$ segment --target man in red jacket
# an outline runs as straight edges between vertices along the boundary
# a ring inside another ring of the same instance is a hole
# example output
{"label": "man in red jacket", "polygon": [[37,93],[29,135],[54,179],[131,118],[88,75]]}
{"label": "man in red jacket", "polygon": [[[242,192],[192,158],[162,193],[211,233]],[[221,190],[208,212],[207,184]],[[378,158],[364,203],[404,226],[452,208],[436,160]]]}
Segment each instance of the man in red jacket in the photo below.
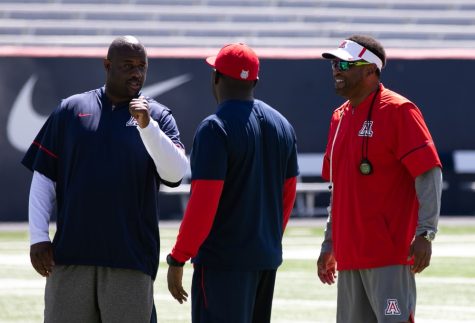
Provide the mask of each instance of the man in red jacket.
{"label": "man in red jacket", "polygon": [[441,164],[433,141],[420,111],[416,105],[404,97],[384,87],[380,80],[381,71],[386,61],[385,51],[379,42],[368,36],[355,35],[343,41],[338,49],[323,53],[324,58],[331,60],[336,93],[348,100],[333,112],[323,167],[323,177],[332,184],[329,218],[321,251],[317,264],[319,278],[324,283],[333,284],[338,270],[337,322],[414,322],[416,291],[414,274],[423,271],[429,264],[431,256],[431,242],[435,236],[439,216],[442,181]]}

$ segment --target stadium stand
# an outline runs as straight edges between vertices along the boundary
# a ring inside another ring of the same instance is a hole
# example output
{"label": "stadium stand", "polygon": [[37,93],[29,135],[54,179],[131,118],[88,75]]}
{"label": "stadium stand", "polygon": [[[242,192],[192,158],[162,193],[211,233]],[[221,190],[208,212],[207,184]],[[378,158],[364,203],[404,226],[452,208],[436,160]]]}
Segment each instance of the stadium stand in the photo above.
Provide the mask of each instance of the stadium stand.
{"label": "stadium stand", "polygon": [[359,33],[372,34],[383,42],[387,48],[475,48],[475,4],[473,0],[385,0],[240,0],[42,0],[26,0],[22,1],[0,0],[0,46],[32,46],[89,47],[106,46],[112,36],[132,33],[152,47],[216,48],[226,41],[243,41],[255,47],[310,48],[332,46],[348,34]]}
{"label": "stadium stand", "polygon": [[[407,59],[438,51],[433,57],[466,58],[475,59],[475,0],[247,0],[20,0],[0,0],[0,56],[49,56],[51,51],[57,56],[63,51],[86,57],[88,49],[106,48],[113,37],[126,34],[134,34],[147,46],[150,56],[157,56],[158,51],[174,57],[186,55],[196,50],[200,52],[200,57],[206,56],[203,50],[220,48],[226,42],[241,41],[260,49],[260,56],[272,57],[280,49],[286,50],[287,57],[294,58],[299,56],[299,50],[314,50],[312,56],[322,52],[314,49],[332,48],[346,36],[357,33],[370,34],[382,42],[392,57],[396,53]],[[449,153],[444,158],[445,194],[469,214],[474,214],[475,174],[474,150]],[[327,184],[322,182],[320,174],[322,155],[310,153],[299,155],[299,162],[301,173],[298,189],[299,193],[294,210],[295,214],[303,216],[325,215],[325,209],[321,204],[316,204],[316,197],[325,202],[328,196]],[[189,174],[180,188],[162,190],[164,194],[178,195],[182,209],[186,206],[189,190]],[[424,54],[415,54],[417,50]]]}

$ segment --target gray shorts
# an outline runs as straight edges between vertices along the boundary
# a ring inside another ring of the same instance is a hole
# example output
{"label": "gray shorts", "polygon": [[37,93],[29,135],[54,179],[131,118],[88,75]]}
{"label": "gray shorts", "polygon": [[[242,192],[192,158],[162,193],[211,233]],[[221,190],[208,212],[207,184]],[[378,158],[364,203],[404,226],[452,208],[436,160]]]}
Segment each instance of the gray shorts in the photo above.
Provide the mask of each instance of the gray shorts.
{"label": "gray shorts", "polygon": [[149,323],[151,318],[153,299],[153,282],[150,276],[136,270],[89,266],[55,266],[51,274],[46,280],[45,297],[45,323],[87,323],[128,323],[132,322],[143,323]]}
{"label": "gray shorts", "polygon": [[371,269],[357,270],[350,270],[340,271],[338,274],[337,323],[363,322],[368,323],[413,322],[416,300],[416,288],[414,275],[410,270],[410,266],[402,265],[396,265]]}

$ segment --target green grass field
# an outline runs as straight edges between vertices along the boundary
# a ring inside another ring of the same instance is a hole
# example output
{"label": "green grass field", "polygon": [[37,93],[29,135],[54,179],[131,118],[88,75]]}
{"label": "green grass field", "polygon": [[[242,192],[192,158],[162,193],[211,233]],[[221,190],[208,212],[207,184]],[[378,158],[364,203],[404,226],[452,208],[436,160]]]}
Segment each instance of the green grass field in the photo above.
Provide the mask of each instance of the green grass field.
{"label": "green grass field", "polygon": [[[433,256],[430,268],[417,276],[418,298],[416,317],[418,323],[475,322],[475,254],[475,221],[455,224],[441,221],[440,231],[433,246]],[[323,234],[322,221],[298,221],[292,220],[284,237],[284,263],[278,271],[273,308],[272,322],[323,322],[327,323],[335,321],[336,298],[336,287],[321,284],[316,275],[315,264]],[[0,229],[0,323],[13,322],[17,323],[42,322],[44,278],[40,277],[30,266],[28,236],[25,228]],[[159,322],[190,322],[190,303],[180,305],[169,295],[166,285],[166,265],[163,258],[169,251],[177,233],[177,226],[164,223],[161,227],[162,245],[161,261],[158,275],[155,285],[155,297]],[[185,268],[184,287],[189,292],[192,269],[188,263]]]}

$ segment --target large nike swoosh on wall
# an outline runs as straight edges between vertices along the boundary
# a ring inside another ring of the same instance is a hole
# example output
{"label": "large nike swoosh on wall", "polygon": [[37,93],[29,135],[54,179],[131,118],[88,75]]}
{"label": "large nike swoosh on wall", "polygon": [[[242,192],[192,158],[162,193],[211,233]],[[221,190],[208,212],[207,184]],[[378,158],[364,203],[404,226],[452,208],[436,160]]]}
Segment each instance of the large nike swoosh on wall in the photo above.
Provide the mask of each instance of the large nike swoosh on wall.
{"label": "large nike swoosh on wall", "polygon": [[154,98],[173,89],[178,87],[183,84],[191,80],[192,78],[190,74],[184,74],[179,76],[171,78],[167,80],[156,83],[142,88],[142,93],[147,96]]}
{"label": "large nike swoosh on wall", "polygon": [[[27,150],[38,132],[48,117],[37,113],[33,106],[32,100],[34,87],[37,81],[37,75],[32,75],[21,89],[14,102],[7,122],[7,138],[13,147],[23,152]],[[167,92],[193,79],[190,74],[184,74],[142,88],[142,93],[147,96],[154,97]]]}

